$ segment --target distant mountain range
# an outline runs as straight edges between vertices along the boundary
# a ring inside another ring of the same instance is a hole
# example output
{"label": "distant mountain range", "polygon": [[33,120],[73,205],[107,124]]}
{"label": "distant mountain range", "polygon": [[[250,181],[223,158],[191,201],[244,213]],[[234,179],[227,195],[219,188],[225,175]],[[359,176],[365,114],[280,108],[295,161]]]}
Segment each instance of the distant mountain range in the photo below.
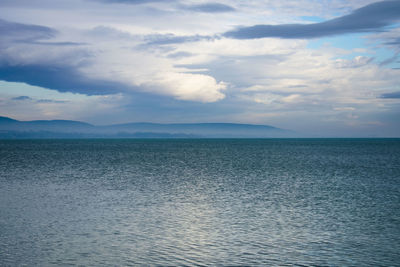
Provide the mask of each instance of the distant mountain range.
{"label": "distant mountain range", "polygon": [[48,120],[20,121],[5,117],[0,117],[0,139],[15,139],[38,138],[264,138],[287,137],[295,137],[295,132],[266,125],[238,124],[234,123],[187,123],[171,124],[149,123],[144,122],[138,123],[117,124],[102,126],[97,126],[84,122],[65,120]]}

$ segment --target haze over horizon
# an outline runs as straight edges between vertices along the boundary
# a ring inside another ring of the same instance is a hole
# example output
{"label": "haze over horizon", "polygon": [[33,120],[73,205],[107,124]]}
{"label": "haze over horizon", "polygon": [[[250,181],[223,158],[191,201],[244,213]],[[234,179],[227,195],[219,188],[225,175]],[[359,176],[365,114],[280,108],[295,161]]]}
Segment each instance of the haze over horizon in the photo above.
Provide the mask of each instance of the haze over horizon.
{"label": "haze over horizon", "polygon": [[144,0],[3,0],[0,4],[0,115],[23,121],[60,119],[81,121],[99,125],[133,122],[180,123],[219,122],[266,125],[318,136],[369,137],[400,137],[400,0],[377,1],[373,0],[288,1],[226,1],[176,0],[170,1]]}

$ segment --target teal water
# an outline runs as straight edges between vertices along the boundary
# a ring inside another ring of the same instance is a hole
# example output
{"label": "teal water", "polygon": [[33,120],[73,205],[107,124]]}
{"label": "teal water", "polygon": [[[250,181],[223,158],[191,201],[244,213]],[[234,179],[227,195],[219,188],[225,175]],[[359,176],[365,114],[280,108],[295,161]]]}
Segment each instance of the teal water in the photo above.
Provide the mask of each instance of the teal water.
{"label": "teal water", "polygon": [[191,265],[312,266],[400,266],[400,139],[319,139],[217,140],[70,140],[0,141],[0,266],[60,266],[73,265],[90,266]]}

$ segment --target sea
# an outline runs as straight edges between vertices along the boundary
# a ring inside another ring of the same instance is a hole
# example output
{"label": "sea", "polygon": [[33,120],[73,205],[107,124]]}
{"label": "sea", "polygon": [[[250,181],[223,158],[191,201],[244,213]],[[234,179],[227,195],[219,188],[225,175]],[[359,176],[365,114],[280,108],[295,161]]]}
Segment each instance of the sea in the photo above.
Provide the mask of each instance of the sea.
{"label": "sea", "polygon": [[0,266],[400,266],[400,139],[82,139],[78,140],[0,140]]}

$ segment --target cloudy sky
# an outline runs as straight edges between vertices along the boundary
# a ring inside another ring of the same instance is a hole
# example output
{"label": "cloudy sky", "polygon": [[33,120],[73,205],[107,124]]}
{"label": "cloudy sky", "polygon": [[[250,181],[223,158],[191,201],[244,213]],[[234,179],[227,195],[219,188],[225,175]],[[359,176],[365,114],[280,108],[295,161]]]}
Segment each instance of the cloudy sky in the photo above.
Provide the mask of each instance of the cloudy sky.
{"label": "cloudy sky", "polygon": [[68,119],[85,121],[96,125],[129,122],[227,122],[267,124],[315,136],[400,136],[400,0],[377,1],[373,0],[220,0],[214,1],[186,0],[0,0],[0,115],[22,120],[47,119]]}

